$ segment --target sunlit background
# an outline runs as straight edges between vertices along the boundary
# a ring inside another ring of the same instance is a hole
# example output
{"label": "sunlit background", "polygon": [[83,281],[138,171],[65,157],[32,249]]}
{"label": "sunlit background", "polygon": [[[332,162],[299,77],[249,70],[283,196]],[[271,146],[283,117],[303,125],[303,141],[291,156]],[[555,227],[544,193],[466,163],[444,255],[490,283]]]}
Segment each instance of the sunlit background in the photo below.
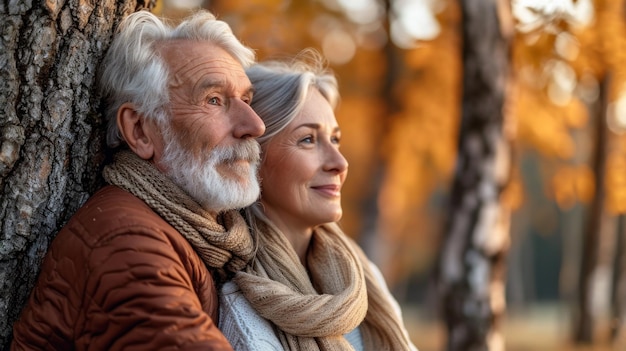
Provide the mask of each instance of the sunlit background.
{"label": "sunlit background", "polygon": [[[454,174],[461,113],[462,76],[461,37],[462,20],[458,2],[450,0],[214,0],[158,0],[155,13],[177,20],[194,8],[205,7],[230,24],[239,38],[256,50],[259,59],[289,57],[308,47],[315,47],[325,55],[339,79],[342,101],[336,113],[343,132],[342,150],[350,162],[350,172],[343,192],[344,216],[342,224],[348,234],[356,239],[383,271],[394,294],[402,304],[414,343],[423,351],[443,349],[444,335],[435,305],[431,282],[448,213],[449,191]],[[570,346],[572,330],[571,311],[577,294],[584,235],[593,213],[598,213],[600,224],[594,230],[599,249],[590,290],[597,326],[597,345],[612,349],[625,349],[624,310],[617,311],[613,301],[626,299],[623,254],[626,228],[621,214],[626,210],[626,96],[623,92],[626,69],[626,12],[624,0],[495,0],[501,7],[502,32],[511,38],[510,77],[506,93],[504,130],[515,148],[510,181],[500,200],[514,210],[510,230],[511,245],[508,252],[506,286],[507,311],[505,333],[508,350],[563,350]],[[611,330],[618,332],[611,347]],[[609,128],[606,134],[597,133],[602,128]],[[601,190],[600,202],[593,201]]]}

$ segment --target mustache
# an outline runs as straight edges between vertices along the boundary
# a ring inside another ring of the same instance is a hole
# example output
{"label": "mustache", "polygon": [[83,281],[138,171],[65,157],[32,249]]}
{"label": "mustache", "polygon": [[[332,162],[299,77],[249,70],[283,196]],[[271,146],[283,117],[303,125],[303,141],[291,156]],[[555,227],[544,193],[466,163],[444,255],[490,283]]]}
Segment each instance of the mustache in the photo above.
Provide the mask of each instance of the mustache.
{"label": "mustache", "polygon": [[212,158],[218,163],[229,162],[243,160],[252,163],[256,163],[260,162],[260,155],[261,151],[259,143],[253,139],[247,139],[235,145],[229,146],[220,146],[215,148],[212,153]]}

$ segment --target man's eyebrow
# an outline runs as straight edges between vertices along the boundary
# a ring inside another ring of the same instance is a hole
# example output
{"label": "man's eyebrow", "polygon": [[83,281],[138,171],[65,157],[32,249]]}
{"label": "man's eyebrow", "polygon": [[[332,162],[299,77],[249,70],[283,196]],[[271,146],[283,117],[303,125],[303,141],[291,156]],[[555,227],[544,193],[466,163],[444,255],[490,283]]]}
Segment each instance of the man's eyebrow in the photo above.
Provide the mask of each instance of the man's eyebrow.
{"label": "man's eyebrow", "polygon": [[202,80],[198,83],[198,87],[202,90],[207,90],[217,88],[222,88],[228,86],[229,83],[221,79],[204,79],[206,80]]}

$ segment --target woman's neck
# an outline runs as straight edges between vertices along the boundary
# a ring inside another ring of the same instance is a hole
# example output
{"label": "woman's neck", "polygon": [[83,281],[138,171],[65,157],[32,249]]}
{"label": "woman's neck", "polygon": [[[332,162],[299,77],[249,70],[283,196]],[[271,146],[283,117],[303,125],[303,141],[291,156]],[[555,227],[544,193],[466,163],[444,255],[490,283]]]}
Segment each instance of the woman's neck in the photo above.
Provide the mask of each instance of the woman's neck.
{"label": "woman's neck", "polygon": [[312,229],[304,230],[298,230],[300,231],[285,229],[279,227],[287,239],[290,243],[299,258],[302,265],[306,267],[306,255],[311,241],[312,233]]}
{"label": "woman's neck", "polygon": [[300,218],[296,218],[286,215],[280,215],[273,211],[272,207],[268,206],[264,206],[264,211],[265,215],[283,234],[287,239],[298,256],[302,265],[306,267],[306,254],[309,248],[313,234],[313,227],[302,222]]}
{"label": "woman's neck", "polygon": [[271,213],[266,212],[266,215],[272,222],[283,234],[289,242],[303,265],[306,267],[306,256],[312,236],[313,228],[308,226],[300,225],[300,223],[294,223],[283,217],[272,216]]}

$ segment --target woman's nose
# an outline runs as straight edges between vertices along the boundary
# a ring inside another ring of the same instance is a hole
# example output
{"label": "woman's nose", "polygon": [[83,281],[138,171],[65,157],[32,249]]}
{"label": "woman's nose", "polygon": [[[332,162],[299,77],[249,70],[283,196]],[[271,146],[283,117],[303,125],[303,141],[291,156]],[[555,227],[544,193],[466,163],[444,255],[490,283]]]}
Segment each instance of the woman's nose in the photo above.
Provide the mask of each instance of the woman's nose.
{"label": "woman's nose", "polygon": [[336,145],[329,145],[327,149],[327,156],[325,162],[325,167],[327,171],[334,171],[338,173],[342,173],[348,170],[348,163],[346,159],[340,151]]}

